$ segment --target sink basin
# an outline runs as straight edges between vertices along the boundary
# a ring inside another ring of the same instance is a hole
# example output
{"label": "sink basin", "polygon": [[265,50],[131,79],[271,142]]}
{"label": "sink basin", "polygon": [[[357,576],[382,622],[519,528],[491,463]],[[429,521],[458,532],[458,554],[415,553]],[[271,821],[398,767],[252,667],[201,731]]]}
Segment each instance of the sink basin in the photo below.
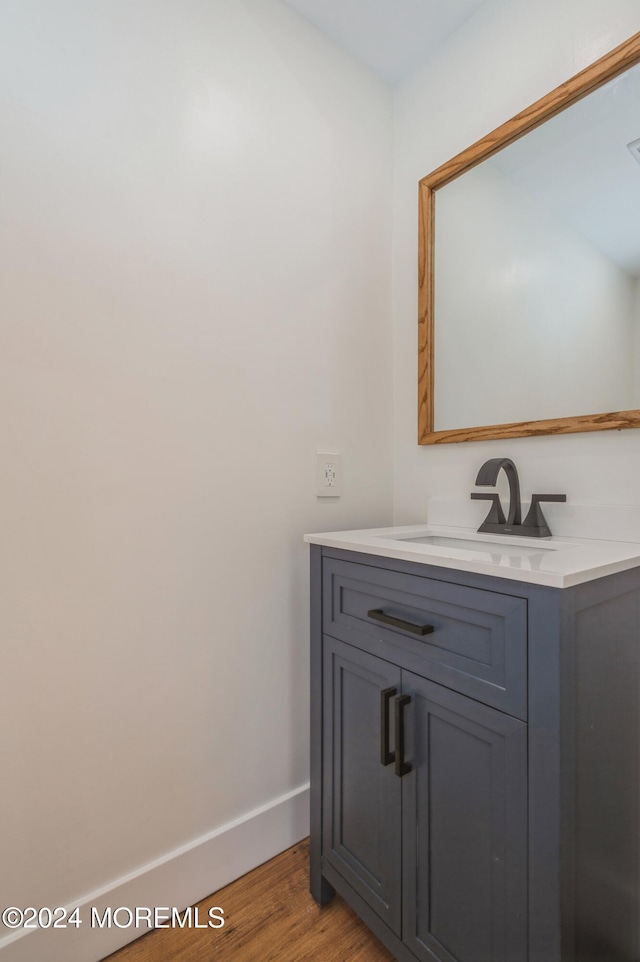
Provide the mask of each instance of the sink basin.
{"label": "sink basin", "polygon": [[499,541],[470,538],[450,537],[429,534],[419,537],[408,536],[391,539],[409,543],[431,545],[435,547],[450,548],[468,551],[480,554],[498,554],[508,557],[529,557],[537,555],[545,551],[558,551],[561,545],[541,542],[534,545],[524,543],[515,539],[511,542],[504,539]]}

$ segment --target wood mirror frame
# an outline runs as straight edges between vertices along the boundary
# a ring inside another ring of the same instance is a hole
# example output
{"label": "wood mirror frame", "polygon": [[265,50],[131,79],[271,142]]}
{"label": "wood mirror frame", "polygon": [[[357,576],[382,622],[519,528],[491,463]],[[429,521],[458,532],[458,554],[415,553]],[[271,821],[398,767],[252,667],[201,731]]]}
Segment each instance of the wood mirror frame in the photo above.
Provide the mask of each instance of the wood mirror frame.
{"label": "wood mirror frame", "polygon": [[436,431],[434,425],[434,252],[435,245],[434,195],[437,190],[604,84],[640,61],[640,33],[638,33],[560,86],[434,171],[419,182],[419,274],[418,413],[418,443],[422,445],[444,443],[594,431],[640,427],[640,410],[631,410]]}

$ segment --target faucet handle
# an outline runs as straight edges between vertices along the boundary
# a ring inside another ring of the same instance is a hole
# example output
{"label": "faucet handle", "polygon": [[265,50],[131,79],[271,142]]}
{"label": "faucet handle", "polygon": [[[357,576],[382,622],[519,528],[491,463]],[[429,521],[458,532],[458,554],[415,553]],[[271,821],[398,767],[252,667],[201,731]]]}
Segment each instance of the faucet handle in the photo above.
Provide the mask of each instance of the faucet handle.
{"label": "faucet handle", "polygon": [[[531,533],[535,536],[540,537],[547,537],[551,536],[551,532],[549,528],[540,506],[540,502],[566,502],[567,498],[566,494],[533,494],[529,511],[522,525],[522,534],[527,535]],[[527,528],[531,529],[531,532],[526,531]]]}
{"label": "faucet handle", "polygon": [[482,492],[472,492],[470,497],[475,500],[487,500],[492,502],[491,508],[483,524],[494,524],[505,525],[506,521],[498,493]]}

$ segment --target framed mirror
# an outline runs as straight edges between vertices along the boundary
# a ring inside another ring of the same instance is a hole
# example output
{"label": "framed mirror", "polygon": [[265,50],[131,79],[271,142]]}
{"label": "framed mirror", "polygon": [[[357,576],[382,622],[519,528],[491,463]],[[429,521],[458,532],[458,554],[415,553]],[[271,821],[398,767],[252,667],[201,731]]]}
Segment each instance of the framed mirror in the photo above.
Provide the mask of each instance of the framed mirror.
{"label": "framed mirror", "polygon": [[420,181],[419,193],[419,444],[428,444],[640,427],[640,37],[639,33]]}

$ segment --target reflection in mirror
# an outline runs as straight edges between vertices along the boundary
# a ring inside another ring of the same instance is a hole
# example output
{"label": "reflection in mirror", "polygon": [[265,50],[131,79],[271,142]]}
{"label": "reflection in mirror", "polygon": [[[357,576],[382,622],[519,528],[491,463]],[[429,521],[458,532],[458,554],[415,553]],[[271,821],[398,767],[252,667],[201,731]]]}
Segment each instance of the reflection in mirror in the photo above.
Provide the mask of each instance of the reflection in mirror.
{"label": "reflection in mirror", "polygon": [[435,429],[440,430],[640,408],[640,152],[640,68],[638,64],[437,191],[435,226]]}
{"label": "reflection in mirror", "polygon": [[636,35],[419,181],[419,442],[423,444],[640,427],[640,33]]}

